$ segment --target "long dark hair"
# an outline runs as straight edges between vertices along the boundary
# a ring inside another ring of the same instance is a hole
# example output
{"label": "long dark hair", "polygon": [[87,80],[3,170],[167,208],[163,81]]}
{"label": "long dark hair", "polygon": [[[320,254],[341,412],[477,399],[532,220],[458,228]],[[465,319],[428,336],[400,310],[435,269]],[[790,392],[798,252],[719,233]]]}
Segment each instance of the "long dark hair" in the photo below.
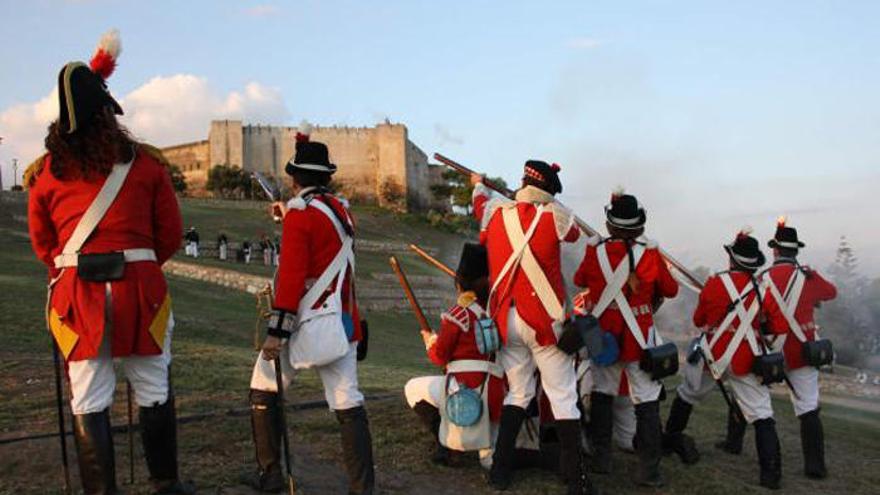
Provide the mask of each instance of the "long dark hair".
{"label": "long dark hair", "polygon": [[52,158],[50,168],[51,174],[60,180],[67,180],[79,178],[88,179],[108,175],[114,164],[131,158],[132,148],[135,143],[126,128],[119,124],[111,108],[107,107],[103,112],[99,112],[88,123],[71,134],[64,133],[57,120],[51,123],[45,141],[45,146]]}

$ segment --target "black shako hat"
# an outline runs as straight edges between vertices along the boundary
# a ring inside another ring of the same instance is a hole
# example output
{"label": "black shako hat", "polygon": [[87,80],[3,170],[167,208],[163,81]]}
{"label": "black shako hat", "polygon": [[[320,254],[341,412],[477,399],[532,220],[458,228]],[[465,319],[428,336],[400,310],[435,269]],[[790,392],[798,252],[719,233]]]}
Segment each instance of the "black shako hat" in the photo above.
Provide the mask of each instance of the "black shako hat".
{"label": "black shako hat", "polygon": [[612,194],[610,204],[605,207],[606,218],[608,223],[617,228],[622,229],[636,230],[644,227],[646,220],[646,213],[643,207],[639,203],[636,197],[625,193],[623,188],[617,188]]}
{"label": "black shako hat", "polygon": [[543,161],[537,160],[529,160],[525,163],[524,170],[523,180],[527,185],[532,185],[554,195],[562,192],[562,185],[558,177],[561,167],[555,163],[551,165]]}
{"label": "black shako hat", "polygon": [[748,270],[756,270],[765,264],[766,259],[764,254],[760,250],[758,241],[750,235],[753,230],[749,227],[743,227],[737,235],[733,243],[724,246],[730,257],[734,262],[737,265]]}
{"label": "black shako hat", "polygon": [[302,170],[323,173],[332,174],[336,172],[337,168],[335,164],[330,163],[328,148],[324,143],[310,141],[311,127],[306,121],[299,125],[299,131],[296,135],[295,156],[285,165],[285,172],[292,176],[296,170]]}
{"label": "black shako hat", "polygon": [[118,115],[122,115],[123,111],[120,105],[110,94],[105,81],[113,72],[116,66],[116,61],[121,49],[118,31],[112,30],[103,35],[88,66],[82,62],[71,62],[65,65],[59,73],[58,80],[59,112],[59,124],[63,133],[70,134],[87,125],[99,113],[109,106]]}
{"label": "black shako hat", "polygon": [[779,248],[796,250],[805,247],[805,244],[798,239],[797,231],[795,228],[786,226],[786,218],[782,215],[777,221],[777,228],[773,239],[768,241],[768,246],[771,248]]}
{"label": "black shako hat", "polygon": [[489,276],[487,251],[484,245],[477,243],[465,243],[463,246],[460,261],[456,273],[456,279],[459,281],[472,281]]}

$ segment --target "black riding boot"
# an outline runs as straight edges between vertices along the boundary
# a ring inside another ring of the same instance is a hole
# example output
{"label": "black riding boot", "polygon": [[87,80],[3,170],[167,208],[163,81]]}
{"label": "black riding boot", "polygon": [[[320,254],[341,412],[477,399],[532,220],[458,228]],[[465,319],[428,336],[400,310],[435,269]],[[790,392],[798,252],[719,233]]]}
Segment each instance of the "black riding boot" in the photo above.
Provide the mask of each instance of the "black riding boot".
{"label": "black riding boot", "polygon": [[589,469],[594,473],[607,474],[611,473],[611,451],[613,427],[613,396],[597,392],[592,392],[590,402],[590,437],[592,449],[592,457]]}
{"label": "black riding boot", "polygon": [[640,463],[640,473],[638,483],[643,486],[658,488],[664,486],[665,482],[660,471],[660,463],[662,456],[662,433],[658,400],[648,402],[637,404],[635,410],[637,421],[636,440],[636,450]]}
{"label": "black riding boot", "polygon": [[804,458],[804,471],[806,476],[815,479],[822,479],[827,477],[827,470],[824,455],[824,437],[823,426],[819,414],[819,410],[817,409],[800,416],[801,436],[802,450]]}
{"label": "black riding boot", "polygon": [[498,490],[506,490],[510,485],[512,481],[516,440],[521,427],[527,416],[526,411],[522,408],[516,406],[506,405],[502,409],[497,439],[493,456],[493,461],[489,475],[489,485]]}
{"label": "black riding boot", "polygon": [[115,474],[115,459],[113,442],[110,423],[109,408],[97,413],[75,415],[73,420],[75,441],[82,485],[85,495],[107,495],[116,494],[118,490],[116,485]]}
{"label": "black riding boot", "polygon": [[730,454],[739,455],[742,451],[744,438],[746,431],[746,422],[737,414],[733,408],[728,408],[727,432],[725,439],[716,443],[715,447]]}
{"label": "black riding boot", "polygon": [[698,461],[700,457],[694,441],[690,436],[684,433],[689,421],[693,408],[691,404],[676,396],[672,403],[670,411],[663,436],[663,448],[665,452],[673,452],[678,455],[684,464],[694,464]]}
{"label": "black riding boot", "polygon": [[767,488],[775,490],[781,488],[781,455],[780,446],[775,425],[775,420],[772,418],[768,418],[759,420],[754,423],[756,439],[756,444],[760,468],[760,485]]}
{"label": "black riding boot", "polygon": [[443,465],[449,465],[450,451],[439,442],[439,431],[441,419],[438,408],[425,401],[419,401],[413,408],[414,412],[418,415],[421,421],[432,436],[434,447],[434,452],[431,459],[433,463]]}
{"label": "black riding boot", "polygon": [[177,451],[177,432],[175,403],[173,395],[169,394],[169,398],[164,404],[151,407],[139,407],[139,418],[142,435],[142,442],[150,476],[150,480],[157,495],[186,494],[195,494],[195,488],[189,484],[181,482],[178,474]]}
{"label": "black riding boot", "polygon": [[258,467],[257,471],[248,474],[243,477],[242,481],[258,491],[272,493],[279,493],[285,489],[285,481],[281,465],[281,413],[280,406],[277,393],[252,389],[250,393],[251,415],[251,422],[255,451],[255,455]]}
{"label": "black riding boot", "polygon": [[340,424],[343,458],[349,480],[349,495],[369,495],[373,493],[375,480],[371,435],[366,410],[361,406],[353,408],[334,411]]}
{"label": "black riding boot", "polygon": [[559,462],[562,475],[567,487],[567,495],[593,495],[597,493],[589,479],[587,473],[581,439],[581,427],[580,420],[557,420],[556,425],[560,446],[560,455]]}

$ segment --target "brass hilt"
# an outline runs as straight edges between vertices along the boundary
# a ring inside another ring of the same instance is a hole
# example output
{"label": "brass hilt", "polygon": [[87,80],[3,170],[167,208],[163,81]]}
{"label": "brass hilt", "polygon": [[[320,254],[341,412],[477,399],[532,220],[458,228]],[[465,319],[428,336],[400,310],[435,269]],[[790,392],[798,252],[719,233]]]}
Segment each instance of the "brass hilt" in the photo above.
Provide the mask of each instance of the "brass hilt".
{"label": "brass hilt", "polygon": [[271,315],[273,299],[274,299],[272,285],[268,282],[263,289],[256,293],[256,311],[257,315],[254,332],[254,350],[259,351],[262,345],[261,338],[265,323]]}

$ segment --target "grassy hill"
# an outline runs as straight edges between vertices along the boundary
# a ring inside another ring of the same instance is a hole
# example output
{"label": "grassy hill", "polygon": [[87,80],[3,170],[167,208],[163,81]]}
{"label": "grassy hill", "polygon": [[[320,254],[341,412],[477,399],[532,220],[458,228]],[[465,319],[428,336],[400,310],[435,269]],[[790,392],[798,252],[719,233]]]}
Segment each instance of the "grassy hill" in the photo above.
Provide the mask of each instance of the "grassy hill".
{"label": "grassy hill", "polygon": [[[253,295],[193,280],[170,277],[176,319],[173,376],[180,416],[190,418],[180,426],[181,471],[208,493],[249,493],[236,488],[237,475],[253,465],[246,395],[254,354],[255,303]],[[3,439],[55,430],[51,353],[41,314],[45,295],[45,269],[33,258],[22,217],[24,204],[3,199],[0,213],[0,340],[0,493],[59,493],[60,485],[57,438],[3,444]],[[370,311],[371,355],[360,367],[360,383],[373,400],[368,400],[380,487],[383,493],[489,493],[475,459],[458,469],[432,467],[426,460],[430,442],[402,398],[402,387],[408,378],[436,372],[427,362],[411,313],[400,311]],[[820,483],[809,482],[802,477],[798,425],[786,399],[774,398],[784,451],[784,494],[823,493],[874,494],[880,480],[880,414],[858,407],[828,404],[824,407],[831,478]],[[685,467],[671,457],[662,464],[671,485],[655,493],[705,493],[738,495],[763,492],[757,485],[757,463],[748,432],[745,454],[734,458],[711,447],[724,428],[726,413],[720,396],[713,396],[695,411],[691,428],[704,455],[698,466]],[[337,427],[333,416],[320,408],[290,414],[297,473],[307,493],[341,493]],[[394,215],[368,208],[355,208],[362,238],[374,245],[385,242],[395,249],[412,240],[432,248],[444,262],[454,263],[465,236],[438,231],[416,216]],[[233,241],[246,236],[255,239],[262,230],[272,231],[260,204],[199,201],[183,202],[185,223],[199,227],[203,241],[211,242],[223,228]],[[646,493],[634,487],[631,479],[637,464],[633,456],[616,452],[614,475],[595,478],[603,493]],[[381,276],[387,275],[387,252],[364,250],[359,253],[359,278],[380,288]],[[560,492],[551,473],[530,472],[518,477],[513,494]],[[297,376],[287,401],[298,403],[322,398],[321,386],[312,372]],[[116,435],[118,480],[127,479],[128,453],[126,434]],[[136,484],[125,488],[128,493],[146,493],[146,473],[136,436]],[[125,386],[118,384],[113,416],[115,425],[125,424]],[[438,274],[407,254],[405,264],[413,274]],[[269,275],[271,269],[227,263],[222,267]],[[433,289],[452,291],[449,283]],[[220,263],[200,258],[199,263]]]}

